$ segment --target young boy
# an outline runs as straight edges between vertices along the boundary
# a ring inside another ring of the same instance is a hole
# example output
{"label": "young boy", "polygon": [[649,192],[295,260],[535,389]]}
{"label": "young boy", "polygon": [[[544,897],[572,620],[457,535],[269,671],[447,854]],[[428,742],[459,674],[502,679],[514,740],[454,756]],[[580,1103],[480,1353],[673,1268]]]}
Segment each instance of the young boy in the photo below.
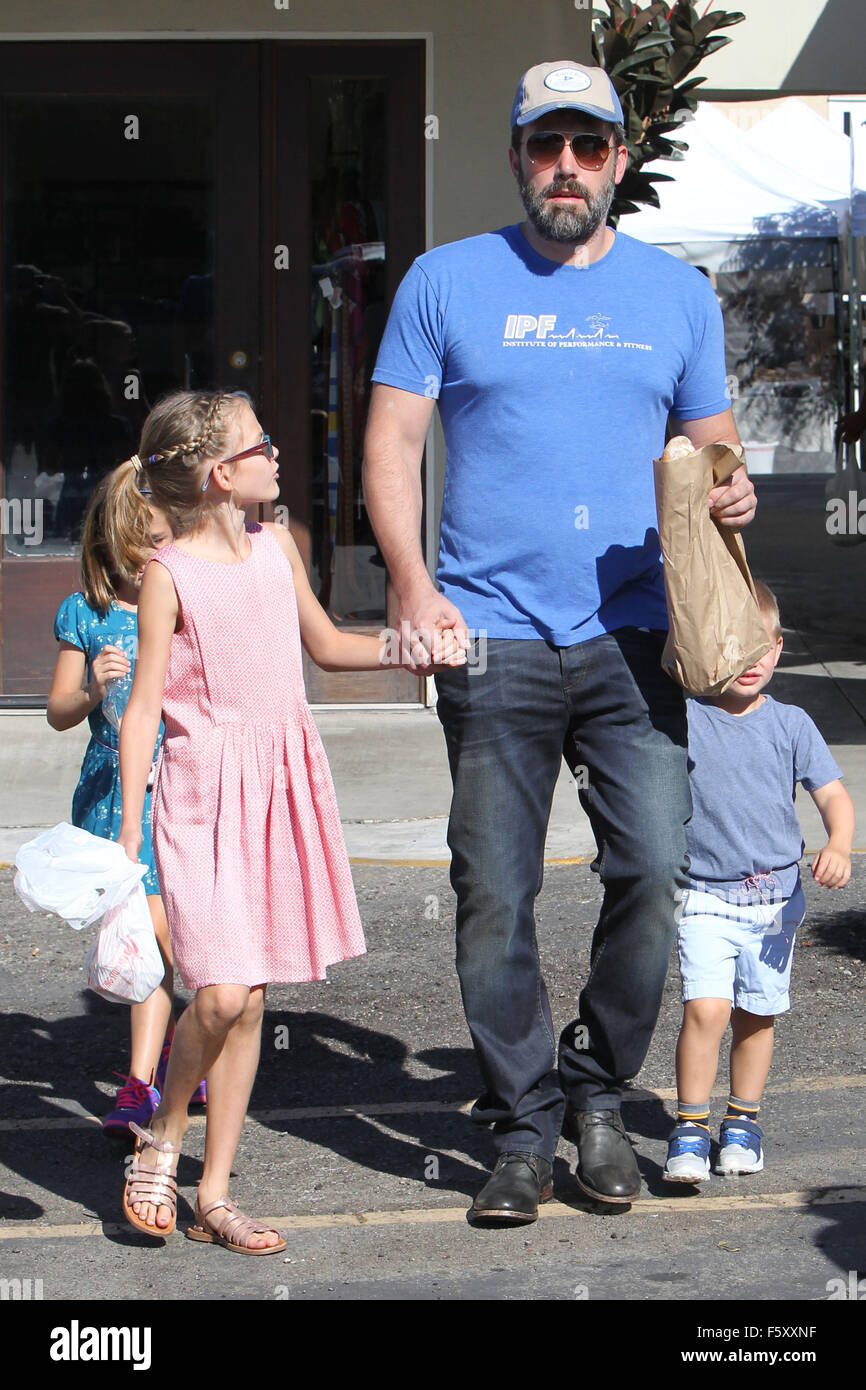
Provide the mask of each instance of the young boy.
{"label": "young boy", "polygon": [[849,880],[855,813],[837,765],[809,715],[796,706],[778,703],[763,693],[781,656],[782,639],[777,600],[764,584],[756,585],[763,622],[774,646],[719,697],[688,700],[690,776],[694,810],[687,832],[691,868],[677,934],[685,1014],[676,1049],[678,1108],[676,1125],[670,1137],[664,1178],[670,1182],[697,1183],[710,1179],[709,1099],[717,1071],[721,1039],[731,1019],[730,1096],[720,1132],[717,1174],[734,1175],[763,1170],[762,1131],[756,1120],[772,1057],[774,1017],[790,1008],[789,989],[795,932],[806,913],[798,866],[804,846],[794,808],[795,786],[799,782],[809,791],[821,815],[829,839],[810,866],[814,879],[825,888],[842,888]]}

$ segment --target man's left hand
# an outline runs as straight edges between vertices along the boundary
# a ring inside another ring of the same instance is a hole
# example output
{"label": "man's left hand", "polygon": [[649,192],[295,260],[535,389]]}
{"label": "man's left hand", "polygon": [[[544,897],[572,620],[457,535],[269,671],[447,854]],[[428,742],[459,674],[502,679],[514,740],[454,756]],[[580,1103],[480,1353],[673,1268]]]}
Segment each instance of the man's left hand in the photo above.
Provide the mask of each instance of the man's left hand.
{"label": "man's left hand", "polygon": [[748,475],[745,466],[741,465],[731,475],[727,481],[709,492],[710,513],[713,519],[721,525],[740,530],[754,519],[757,502],[754,485]]}

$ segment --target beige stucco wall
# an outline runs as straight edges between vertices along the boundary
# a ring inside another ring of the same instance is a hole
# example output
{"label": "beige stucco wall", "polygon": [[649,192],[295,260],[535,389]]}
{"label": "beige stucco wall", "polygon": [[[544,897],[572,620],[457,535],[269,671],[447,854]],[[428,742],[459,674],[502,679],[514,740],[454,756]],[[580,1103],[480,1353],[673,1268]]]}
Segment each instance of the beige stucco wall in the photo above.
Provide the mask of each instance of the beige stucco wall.
{"label": "beige stucco wall", "polygon": [[588,59],[591,5],[573,0],[288,0],[288,8],[277,8],[284,0],[113,0],[73,0],[37,5],[31,0],[0,0],[0,40],[17,37],[230,37],[238,35],[287,38],[428,36],[428,112],[439,117],[439,139],[429,142],[429,241],[436,244],[515,220],[522,214],[507,161],[510,109],[518,79],[530,63],[558,57]]}
{"label": "beige stucco wall", "polygon": [[708,58],[699,71],[707,77],[706,88],[719,93],[783,91],[787,94],[829,93],[852,94],[866,91],[866,2],[862,0],[719,0],[718,8],[740,11],[746,15],[745,22],[721,32],[734,41]]}

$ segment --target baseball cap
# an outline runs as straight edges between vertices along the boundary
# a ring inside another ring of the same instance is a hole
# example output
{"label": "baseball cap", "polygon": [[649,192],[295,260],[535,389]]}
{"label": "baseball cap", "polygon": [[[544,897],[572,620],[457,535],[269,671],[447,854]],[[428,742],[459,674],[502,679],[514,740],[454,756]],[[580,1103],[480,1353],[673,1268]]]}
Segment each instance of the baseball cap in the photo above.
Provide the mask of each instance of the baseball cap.
{"label": "baseball cap", "polygon": [[601,67],[584,65],[568,60],[556,60],[535,65],[525,72],[518,86],[512,111],[511,125],[525,125],[539,117],[564,108],[578,110],[615,124],[624,124],[623,112],[619,99],[607,73]]}

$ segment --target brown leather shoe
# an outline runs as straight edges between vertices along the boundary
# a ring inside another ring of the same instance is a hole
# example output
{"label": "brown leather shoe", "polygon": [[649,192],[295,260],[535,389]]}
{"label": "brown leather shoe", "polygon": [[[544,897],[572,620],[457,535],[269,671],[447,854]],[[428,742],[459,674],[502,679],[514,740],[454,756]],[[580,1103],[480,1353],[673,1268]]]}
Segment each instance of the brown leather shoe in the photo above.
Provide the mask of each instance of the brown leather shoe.
{"label": "brown leather shoe", "polygon": [[550,1200],[553,1194],[552,1165],[542,1157],[530,1152],[505,1152],[499,1156],[491,1177],[476,1197],[467,1218],[473,1225],[488,1222],[515,1224],[526,1224],[536,1221],[538,1204]]}

